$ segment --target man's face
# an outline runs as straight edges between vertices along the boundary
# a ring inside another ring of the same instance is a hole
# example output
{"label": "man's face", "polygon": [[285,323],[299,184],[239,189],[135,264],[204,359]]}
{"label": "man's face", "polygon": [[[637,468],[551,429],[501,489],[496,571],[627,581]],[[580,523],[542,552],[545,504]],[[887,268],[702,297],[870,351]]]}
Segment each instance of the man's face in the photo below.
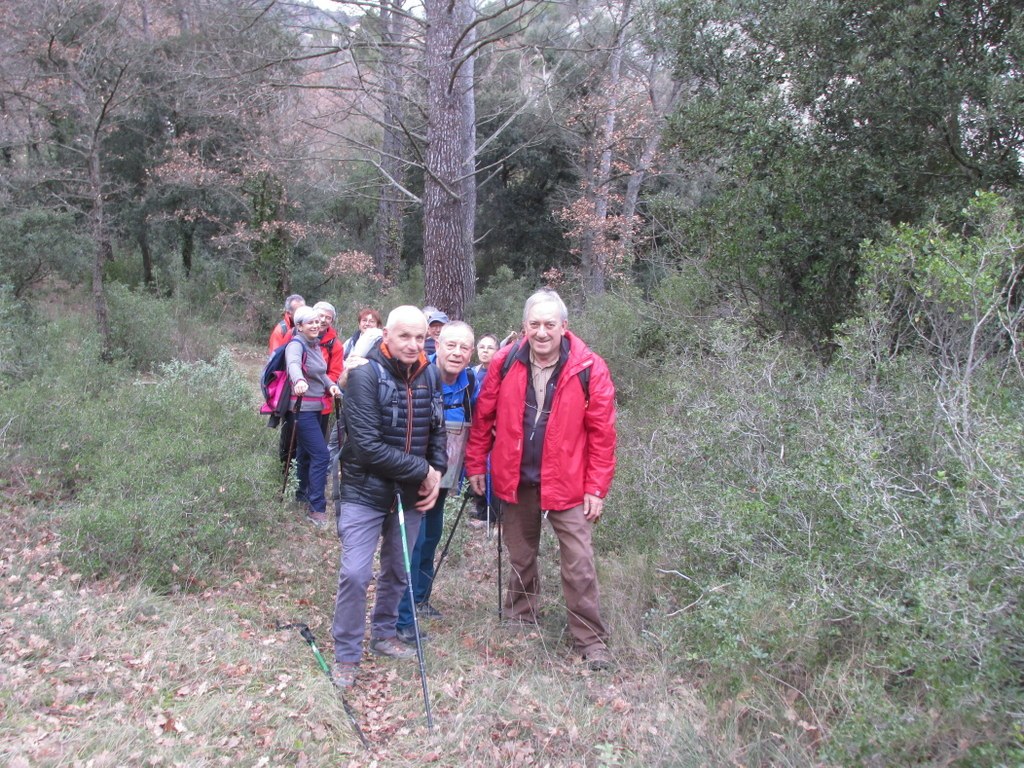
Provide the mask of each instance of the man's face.
{"label": "man's face", "polygon": [[529,311],[525,324],[525,337],[534,355],[539,358],[549,358],[558,354],[561,342],[567,327],[567,323],[561,319],[558,303],[545,301],[535,304]]}
{"label": "man's face", "polygon": [[319,316],[321,320],[322,325],[322,329],[325,330],[329,327],[333,325],[334,317],[329,311],[321,309],[322,310],[318,310]]}
{"label": "man's face", "polygon": [[424,321],[417,321],[410,319],[400,319],[395,321],[393,328],[383,328],[383,340],[392,356],[399,361],[408,365],[415,363],[424,347],[426,332],[426,325]]}
{"label": "man's face", "polygon": [[304,300],[296,300],[291,302],[287,311],[287,315],[290,317],[294,317],[294,312],[300,307],[304,306],[305,304]]}
{"label": "man's face", "polygon": [[444,324],[439,321],[430,324],[428,331],[430,336],[435,338],[439,337],[441,331],[444,326]]}
{"label": "man's face", "polygon": [[480,363],[484,365],[488,364],[495,353],[497,348],[496,343],[492,338],[487,337],[480,340],[477,345],[477,356]]}
{"label": "man's face", "polygon": [[473,336],[466,330],[456,330],[439,339],[437,347],[437,363],[442,373],[450,377],[457,377],[470,362],[473,351]]}

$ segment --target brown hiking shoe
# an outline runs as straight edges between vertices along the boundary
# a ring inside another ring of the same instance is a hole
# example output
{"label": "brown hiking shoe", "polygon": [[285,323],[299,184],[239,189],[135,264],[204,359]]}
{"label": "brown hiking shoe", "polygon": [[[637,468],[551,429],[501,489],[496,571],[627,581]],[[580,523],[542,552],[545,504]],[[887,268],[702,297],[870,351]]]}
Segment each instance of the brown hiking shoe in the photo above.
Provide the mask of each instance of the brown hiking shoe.
{"label": "brown hiking shoe", "polygon": [[583,660],[589,670],[594,671],[605,671],[614,668],[614,661],[608,649],[604,647],[599,647],[583,653]]}
{"label": "brown hiking shoe", "polygon": [[381,638],[371,641],[370,647],[372,652],[377,655],[398,659],[406,659],[417,655],[415,650],[401,643],[394,637],[389,638]]}
{"label": "brown hiking shoe", "polygon": [[349,688],[354,684],[359,667],[358,663],[350,662],[351,663],[339,662],[334,665],[331,677],[335,686],[341,689]]}

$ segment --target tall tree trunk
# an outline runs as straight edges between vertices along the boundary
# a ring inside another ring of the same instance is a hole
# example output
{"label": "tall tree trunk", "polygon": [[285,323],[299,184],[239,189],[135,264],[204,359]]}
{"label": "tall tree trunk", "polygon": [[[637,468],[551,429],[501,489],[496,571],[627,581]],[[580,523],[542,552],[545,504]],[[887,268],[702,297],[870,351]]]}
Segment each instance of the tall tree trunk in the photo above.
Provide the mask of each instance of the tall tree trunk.
{"label": "tall tree trunk", "polygon": [[190,276],[192,267],[195,248],[194,235],[194,230],[191,225],[185,224],[181,229],[181,250],[182,264],[186,278]]}
{"label": "tall tree trunk", "polygon": [[404,83],[401,41],[404,36],[404,14],[402,10],[402,0],[382,0],[380,9],[383,32],[382,46],[384,86],[384,131],[381,150],[381,169],[385,177],[378,205],[376,229],[375,270],[387,280],[394,281],[399,276],[403,243],[403,195],[398,186],[404,186],[406,143],[403,127],[404,115]]}
{"label": "tall tree trunk", "polygon": [[425,4],[427,25],[426,38],[426,71],[428,86],[428,122],[425,164],[426,173],[423,204],[424,226],[424,261],[426,302],[439,307],[454,319],[464,317],[466,305],[466,284],[475,281],[475,269],[472,256],[472,234],[466,235],[468,217],[464,185],[466,164],[465,149],[465,105],[472,83],[466,66],[464,33],[473,14],[468,0],[428,0]]}
{"label": "tall tree trunk", "polygon": [[[475,61],[475,56],[470,56],[463,65],[462,120],[463,157],[464,161],[462,190],[463,204],[465,248],[464,255],[466,261],[463,275],[464,283],[464,298],[465,306],[470,306],[475,301],[476,281],[475,258],[475,219],[477,200],[476,161]],[[473,27],[466,36],[463,48],[472,48],[476,40],[476,31]],[[474,13],[472,5],[467,3],[470,15]],[[466,23],[473,23],[471,17]]]}
{"label": "tall tree trunk", "polygon": [[652,122],[648,132],[644,139],[644,145],[640,158],[634,166],[628,180],[622,208],[623,228],[623,252],[627,258],[632,258],[634,236],[636,229],[634,222],[640,189],[648,172],[652,167],[660,147],[667,121],[667,116],[678,106],[682,90],[680,82],[673,82],[667,98],[663,100],[658,97],[655,83],[656,67],[653,63],[649,75],[651,85],[649,90],[652,110]]}

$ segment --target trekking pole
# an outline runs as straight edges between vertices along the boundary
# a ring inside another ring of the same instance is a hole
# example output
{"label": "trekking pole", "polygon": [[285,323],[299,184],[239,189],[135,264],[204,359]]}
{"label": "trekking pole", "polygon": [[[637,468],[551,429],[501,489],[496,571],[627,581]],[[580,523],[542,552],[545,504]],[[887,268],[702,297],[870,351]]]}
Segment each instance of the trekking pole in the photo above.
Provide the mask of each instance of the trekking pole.
{"label": "trekking pole", "polygon": [[433,586],[436,581],[438,574],[447,554],[450,544],[460,521],[467,503],[471,496],[471,491],[468,487],[459,510],[434,569],[434,575],[429,586],[425,597],[421,602],[425,603],[429,601],[432,591]]}
{"label": "trekking pole", "polygon": [[289,476],[291,463],[297,436],[297,418],[302,402],[302,396],[297,396],[296,402],[295,406],[291,409],[292,416],[291,423],[291,432],[284,470],[284,477],[280,495],[283,501],[287,487]]}
{"label": "trekking pole", "polygon": [[498,612],[499,623],[502,616],[502,535],[503,521],[496,522],[497,534],[497,557],[498,567],[497,571],[498,601]]}
{"label": "trekking pole", "polygon": [[413,623],[416,649],[424,701],[425,712],[428,729],[433,733],[433,722],[432,718],[421,635],[417,615],[411,568],[411,562],[406,532],[404,509],[401,498],[401,491],[396,488],[396,500],[403,551]]}
{"label": "trekking pole", "polygon": [[[330,668],[316,644],[314,635],[306,623],[295,623],[283,624],[278,620],[275,628],[280,631],[296,628],[300,630],[300,634],[310,647],[318,664],[330,680],[331,678]],[[338,690],[346,714],[357,736],[365,749],[371,750],[370,744],[360,728],[354,712],[340,689]]]}

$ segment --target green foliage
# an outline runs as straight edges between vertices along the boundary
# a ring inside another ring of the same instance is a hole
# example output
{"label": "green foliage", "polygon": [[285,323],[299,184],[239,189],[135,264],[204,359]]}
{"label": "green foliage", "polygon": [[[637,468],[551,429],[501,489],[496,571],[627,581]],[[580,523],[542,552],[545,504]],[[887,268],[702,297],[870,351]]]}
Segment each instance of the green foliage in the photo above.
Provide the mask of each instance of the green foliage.
{"label": "green foliage", "polygon": [[520,331],[522,327],[523,306],[527,298],[538,286],[534,285],[525,277],[515,277],[511,269],[503,266],[498,269],[485,288],[479,291],[469,314],[468,320],[473,327],[477,337],[485,333],[493,333],[500,340],[512,331]]}
{"label": "green foliage", "polygon": [[108,286],[107,292],[110,317],[112,346],[117,358],[125,360],[133,369],[144,372],[153,370],[159,365],[177,359],[194,360],[212,357],[214,349],[212,335],[200,318],[195,318],[185,311],[180,303],[157,297],[143,291],[134,291],[117,283]]}
{"label": "green foliage", "polygon": [[[62,539],[62,554],[71,568],[90,576],[124,576],[163,589],[194,586],[262,542],[274,521],[267,518],[266,502],[275,492],[278,466],[265,429],[253,406],[251,390],[223,351],[214,363],[173,363],[162,367],[155,384],[136,379],[122,367],[100,363],[97,339],[61,345],[48,367],[5,395],[0,417],[8,425],[6,461],[34,462],[45,456],[44,471],[57,474],[69,498]],[[54,328],[51,333],[69,332],[68,328]]]}
{"label": "green foliage", "polygon": [[38,359],[40,355],[37,344],[33,343],[33,336],[32,332],[35,309],[29,303],[16,299],[12,286],[0,283],[0,327],[3,331],[0,335],[0,393],[27,376],[31,371],[40,369]]}
{"label": "green foliage", "polygon": [[[873,296],[863,320],[848,324],[829,368],[789,345],[760,336],[738,320],[685,324],[636,300],[624,308],[602,303],[592,332],[613,361],[613,375],[636,390],[621,406],[617,476],[609,510],[596,534],[602,547],[656,552],[666,575],[666,591],[648,617],[647,632],[682,664],[699,666],[719,706],[741,701],[763,714],[738,723],[743,743],[758,744],[772,732],[799,744],[828,735],[818,751],[827,761],[843,764],[915,764],[960,761],[966,765],[1001,765],[1020,761],[1020,678],[1024,663],[1024,621],[1018,608],[1024,593],[1020,508],[1024,502],[1024,429],[1020,420],[1024,383],[1013,357],[1017,344],[1017,232],[1001,207],[984,198],[966,215],[968,236],[903,230],[867,255]],[[615,351],[657,311],[671,343],[665,356],[629,361]],[[926,332],[911,338],[901,321]],[[963,409],[949,407],[954,390]]]}
{"label": "green foliage", "polygon": [[70,280],[77,280],[89,261],[92,245],[77,227],[74,216],[68,213],[59,213],[40,208],[35,208],[24,211],[12,211],[0,216],[0,283],[12,286],[15,296],[24,296],[28,291],[55,276]]}
{"label": "green foliage", "polygon": [[858,243],[877,236],[890,224],[921,225],[935,215],[951,221],[961,200],[979,187],[1017,191],[1020,177],[1021,103],[1007,104],[1004,98],[1021,87],[1016,63],[1024,52],[1012,2],[943,4],[882,2],[865,11],[830,1],[762,3],[724,1],[697,4],[668,2],[666,32],[675,42],[676,76],[694,90],[671,121],[670,142],[702,175],[698,164],[709,163],[715,170],[704,173],[707,190],[695,204],[679,211],[668,231],[682,258],[701,260],[733,300],[751,308],[768,330],[799,331],[814,345],[830,337],[834,326],[854,313],[854,286],[859,270]]}

